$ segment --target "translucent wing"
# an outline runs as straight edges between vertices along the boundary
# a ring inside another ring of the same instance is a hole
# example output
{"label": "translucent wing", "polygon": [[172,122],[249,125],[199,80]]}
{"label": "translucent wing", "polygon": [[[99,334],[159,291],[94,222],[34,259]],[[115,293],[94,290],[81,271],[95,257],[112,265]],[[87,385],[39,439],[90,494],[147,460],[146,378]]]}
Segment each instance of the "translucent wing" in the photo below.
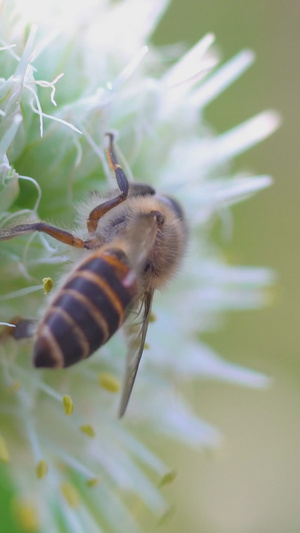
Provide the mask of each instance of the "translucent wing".
{"label": "translucent wing", "polygon": [[[120,405],[119,412],[121,418],[125,413],[135,380],[144,347],[151,309],[152,300],[154,291],[142,286],[140,300],[141,309],[138,315],[138,321],[134,323],[125,323],[124,329],[128,340],[128,349],[126,357],[126,366]],[[128,239],[129,245],[129,250],[128,254],[131,262],[132,267],[124,283],[129,285],[137,280],[141,279],[140,275],[147,263],[148,257],[154,246],[158,228],[160,222],[159,218],[160,214],[154,211],[147,214],[142,214],[137,216],[129,231]]]}
{"label": "translucent wing", "polygon": [[136,280],[140,278],[140,274],[145,268],[149,254],[153,248],[157,234],[158,226],[157,213],[155,212],[144,214],[140,214],[135,217],[128,229],[127,240],[128,247],[127,254],[131,265],[131,269],[125,281],[128,286]]}
{"label": "translucent wing", "polygon": [[128,349],[126,357],[126,366],[119,412],[119,417],[123,416],[127,407],[131,394],[144,348],[145,340],[147,332],[153,296],[153,290],[145,293],[142,302],[142,318],[140,323],[125,325],[125,329],[128,339]]}

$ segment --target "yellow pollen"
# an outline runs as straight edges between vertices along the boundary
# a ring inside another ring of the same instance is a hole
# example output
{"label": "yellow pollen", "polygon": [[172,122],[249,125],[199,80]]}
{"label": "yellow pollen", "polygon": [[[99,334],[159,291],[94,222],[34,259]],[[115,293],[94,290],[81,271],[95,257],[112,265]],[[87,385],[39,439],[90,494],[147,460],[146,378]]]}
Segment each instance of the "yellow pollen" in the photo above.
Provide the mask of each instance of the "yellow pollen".
{"label": "yellow pollen", "polygon": [[46,461],[45,460],[41,460],[37,463],[36,468],[36,474],[38,479],[43,479],[41,478],[45,477],[48,472],[48,465]]}
{"label": "yellow pollen", "polygon": [[64,395],[63,400],[63,405],[65,413],[69,416],[73,413],[74,409],[74,405],[72,400],[70,396],[68,395]]}
{"label": "yellow pollen", "polygon": [[150,348],[150,347],[149,343],[146,343],[145,341],[144,348],[145,350],[149,350]]}
{"label": "yellow pollen", "polygon": [[53,282],[52,278],[48,277],[46,277],[42,279],[43,284],[44,292],[45,295],[49,293],[52,290],[53,286]]}
{"label": "yellow pollen", "polygon": [[40,524],[37,512],[33,504],[25,500],[17,499],[13,501],[13,513],[16,517],[23,530],[30,532],[35,532],[39,528]]}
{"label": "yellow pollen", "polygon": [[84,425],[80,426],[80,430],[84,433],[90,437],[95,437],[95,432],[92,426],[87,424],[88,425]]}
{"label": "yellow pollen", "polygon": [[117,393],[120,389],[120,383],[118,379],[113,374],[106,372],[102,372],[98,374],[98,381],[100,386],[106,390],[113,393]]}
{"label": "yellow pollen", "polygon": [[70,506],[70,507],[75,508],[80,504],[80,499],[79,494],[77,490],[74,485],[68,482],[64,482],[61,486],[61,491],[65,499]]}
{"label": "yellow pollen", "polygon": [[172,471],[167,472],[161,479],[158,485],[159,487],[160,488],[173,482],[176,477],[177,477],[177,472],[174,470],[170,470]]}
{"label": "yellow pollen", "polygon": [[0,461],[2,461],[4,463],[8,463],[10,460],[10,456],[6,443],[5,439],[1,436],[0,437]]}
{"label": "yellow pollen", "polygon": [[149,323],[152,323],[156,321],[157,319],[156,315],[152,312],[154,311],[151,311],[149,319]]}
{"label": "yellow pollen", "polygon": [[97,478],[92,478],[88,480],[87,481],[86,483],[88,487],[92,488],[96,486],[100,483],[100,480]]}

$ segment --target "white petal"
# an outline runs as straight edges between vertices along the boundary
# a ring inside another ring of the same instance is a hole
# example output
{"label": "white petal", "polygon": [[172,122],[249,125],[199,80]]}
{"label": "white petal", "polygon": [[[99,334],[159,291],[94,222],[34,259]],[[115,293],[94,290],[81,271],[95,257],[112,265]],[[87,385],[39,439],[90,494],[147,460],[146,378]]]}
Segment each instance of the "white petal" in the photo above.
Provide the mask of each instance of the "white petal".
{"label": "white petal", "polygon": [[211,159],[211,163],[216,164],[222,161],[227,160],[236,156],[268,137],[270,135],[280,126],[281,120],[280,115],[276,112],[271,110],[262,113],[250,119],[218,137],[211,147],[210,152],[205,155],[204,158],[207,164]]}
{"label": "white petal", "polygon": [[0,161],[2,160],[7,151],[17,132],[20,124],[22,122],[22,118],[21,114],[18,114],[13,117],[11,124],[8,129],[7,129],[0,142]]}
{"label": "white petal", "polygon": [[[279,126],[281,122],[280,115],[274,111],[266,111],[252,118],[232,129],[214,138],[207,135],[206,140],[198,138],[188,143],[181,142],[173,151],[170,158],[171,162],[167,170],[162,175],[162,181],[165,183],[172,182],[178,184],[189,184],[194,181],[198,181],[204,175],[210,174],[213,169],[230,160],[263,140],[273,133]],[[183,160],[185,164],[183,173],[174,172],[175,168],[180,168]]]}
{"label": "white petal", "polygon": [[133,73],[136,69],[148,51],[148,47],[147,46],[143,46],[139,51],[138,53],[134,55],[134,56],[128,64],[117,77],[114,81],[111,88],[115,89],[117,88],[130,78],[129,77],[133,74]]}
{"label": "white petal", "polygon": [[222,183],[218,183],[218,190],[215,192],[214,197],[216,204],[220,203],[226,205],[231,205],[237,202],[239,202],[251,196],[260,190],[262,190],[268,187],[272,184],[272,178],[269,176],[258,176],[254,177],[246,177],[239,179],[233,179],[229,181],[225,181]]}
{"label": "white petal", "polygon": [[214,99],[236,80],[237,78],[241,76],[246,69],[253,63],[255,57],[253,52],[250,50],[244,50],[237,55],[220,68],[206,81],[196,90],[191,98],[191,101],[197,108],[204,107]]}
{"label": "white petal", "polygon": [[20,76],[20,77],[24,78],[25,74],[32,59],[33,51],[33,47],[37,31],[37,27],[34,25],[32,25],[30,31],[24,50],[24,51],[15,71],[14,77],[15,76],[16,77]]}
{"label": "white petal", "polygon": [[214,261],[207,261],[202,269],[202,275],[208,283],[211,280],[217,280],[219,284],[232,284],[236,286],[241,285],[249,288],[258,287],[264,287],[275,282],[275,276],[274,272],[267,268],[242,266],[224,265]]}
{"label": "white petal", "polygon": [[114,486],[106,483],[100,483],[100,485],[89,492],[89,500],[92,504],[92,508],[96,511],[96,517],[100,512],[100,516],[104,517],[111,531],[116,532],[120,531],[120,524],[122,524],[123,532],[138,533],[143,533],[135,521],[134,516],[130,508],[126,507]]}
{"label": "white petal", "polygon": [[43,287],[40,283],[40,285],[36,285],[34,286],[28,287],[7,293],[0,296],[0,301],[9,300],[14,298],[18,298],[26,295],[43,289]]}
{"label": "white petal", "polygon": [[215,39],[214,35],[210,33],[206,35],[193,47],[173,66],[169,69],[165,75],[164,74],[163,81],[166,82],[170,87],[184,81],[194,75],[201,70],[201,65],[203,57],[209,48],[213,43]]}
{"label": "white petal", "polygon": [[[151,411],[153,414],[153,426],[156,431],[167,436],[196,447],[203,446],[219,446],[221,442],[220,433],[212,426],[201,420],[194,414],[186,403],[179,397],[169,391],[162,395],[156,394],[152,403],[154,404],[149,409],[149,414],[146,406],[150,424]],[[164,408],[160,408],[163,404]]]}
{"label": "white petal", "polygon": [[265,388],[271,384],[271,379],[263,374],[243,367],[239,365],[229,362],[216,355],[212,349],[203,343],[198,345],[192,344],[187,345],[184,358],[177,357],[174,363],[176,367],[177,372],[182,376],[207,379],[215,379],[222,381],[234,383],[243,386],[247,386],[253,388]]}
{"label": "white petal", "polygon": [[140,461],[154,471],[161,475],[165,473],[168,467],[155,455],[141,442],[132,435],[127,431],[123,430],[123,426],[118,429],[118,435],[122,443],[126,449]]}
{"label": "white petal", "polygon": [[108,474],[112,481],[115,482],[120,489],[134,493],[138,493],[140,497],[144,502],[154,513],[161,514],[166,510],[166,503],[164,499],[156,489],[152,482],[148,479],[146,475],[140,468],[136,462],[127,453],[125,448],[123,449],[116,444],[116,438],[112,441],[107,442],[102,436],[100,443],[97,441],[90,451],[94,454],[94,458],[102,466],[104,473]]}

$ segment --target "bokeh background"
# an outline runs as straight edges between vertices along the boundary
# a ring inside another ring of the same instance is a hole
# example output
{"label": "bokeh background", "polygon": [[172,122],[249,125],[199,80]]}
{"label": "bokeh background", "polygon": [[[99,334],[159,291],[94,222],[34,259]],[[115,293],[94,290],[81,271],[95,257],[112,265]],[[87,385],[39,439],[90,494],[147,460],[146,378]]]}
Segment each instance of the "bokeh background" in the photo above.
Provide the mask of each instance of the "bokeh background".
{"label": "bokeh background", "polygon": [[[271,305],[260,311],[230,314],[225,317],[221,330],[207,335],[205,339],[229,360],[261,371],[273,377],[273,387],[264,391],[255,391],[211,382],[195,385],[186,392],[202,417],[220,428],[224,436],[223,448],[213,453],[181,447],[157,442],[158,451],[178,472],[178,478],[164,490],[169,501],[174,503],[174,512],[160,530],[165,533],[294,533],[300,532],[300,292],[298,288],[300,273],[300,191],[299,184],[300,152],[298,146],[300,117],[298,100],[299,94],[300,2],[296,0],[174,0],[154,36],[154,42],[158,45],[182,42],[192,45],[209,31],[215,32],[224,61],[245,47],[256,51],[257,60],[250,70],[207,109],[206,119],[220,133],[265,109],[272,108],[279,110],[283,118],[282,128],[269,139],[237,159],[235,168],[255,170],[258,174],[272,174],[275,185],[247,202],[234,207],[234,229],[232,241],[222,245],[229,260],[237,264],[269,266],[278,273],[278,282],[272,292]],[[1,476],[0,528],[1,533],[15,533],[19,530],[9,521],[8,504],[10,489],[6,479]],[[153,533],[158,528],[152,518],[144,515],[145,531]],[[213,238],[220,241],[217,227]]]}
{"label": "bokeh background", "polygon": [[300,297],[299,285],[300,265],[300,201],[299,99],[300,3],[296,0],[246,0],[242,2],[235,0],[174,0],[154,39],[159,44],[184,40],[192,44],[207,31],[215,32],[224,60],[229,58],[243,48],[251,48],[257,55],[256,62],[245,75],[207,108],[206,118],[218,132],[223,132],[267,107],[279,110],[283,118],[282,128],[266,141],[240,157],[236,162],[236,168],[254,169],[258,174],[269,173],[274,177],[274,186],[246,202],[233,208],[234,226],[233,239],[225,248],[229,260],[237,264],[268,265],[278,273],[278,281],[272,293],[272,305],[260,311],[231,314],[225,317],[222,330],[205,338],[228,359],[262,371],[274,378],[272,388],[262,392],[209,383],[194,387],[189,393],[202,417],[222,429],[224,436],[224,446],[220,451],[209,455],[178,448],[173,452],[173,461],[179,473],[177,481],[168,489],[176,504],[175,514],[164,532],[213,533],[295,533],[300,531]]}

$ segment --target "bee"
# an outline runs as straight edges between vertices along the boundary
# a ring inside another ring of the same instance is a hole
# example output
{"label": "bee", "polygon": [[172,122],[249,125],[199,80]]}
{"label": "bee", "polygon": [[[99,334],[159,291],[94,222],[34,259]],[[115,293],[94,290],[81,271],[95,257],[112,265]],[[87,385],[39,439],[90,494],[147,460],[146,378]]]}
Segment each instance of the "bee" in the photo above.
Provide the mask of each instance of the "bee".
{"label": "bee", "polygon": [[85,240],[69,232],[41,221],[19,225],[0,230],[0,240],[5,240],[36,231],[44,233],[67,245],[84,250],[84,257],[67,277],[47,308],[41,320],[19,319],[12,334],[16,339],[34,336],[33,361],[35,367],[60,368],[72,365],[90,356],[110,339],[123,324],[128,343],[125,373],[119,411],[119,417],[124,415],[132,391],[144,347],[151,310],[153,295],[156,289],[161,289],[176,272],[184,255],[187,238],[187,225],[183,211],[179,203],[171,197],[157,194],[151,186],[143,183],[130,183],[117,160],[114,145],[114,135],[108,132],[108,145],[106,151],[109,164],[117,182],[118,190],[104,197],[99,196],[99,203],[90,211],[86,220],[88,238]]}

